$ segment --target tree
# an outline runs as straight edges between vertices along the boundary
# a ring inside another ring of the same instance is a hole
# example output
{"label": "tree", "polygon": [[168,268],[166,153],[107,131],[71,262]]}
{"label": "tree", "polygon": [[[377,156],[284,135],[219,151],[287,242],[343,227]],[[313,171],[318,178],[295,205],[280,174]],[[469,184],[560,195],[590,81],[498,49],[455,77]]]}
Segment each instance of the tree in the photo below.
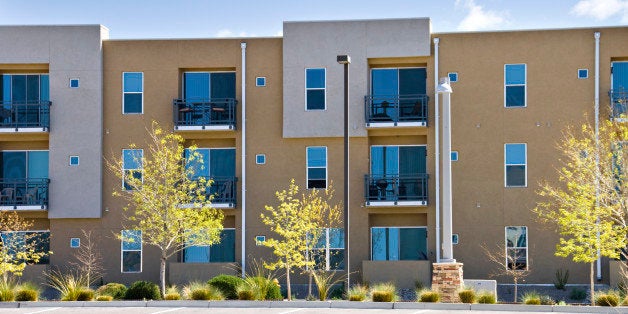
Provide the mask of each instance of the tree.
{"label": "tree", "polygon": [[482,248],[487,259],[499,266],[489,275],[493,277],[503,276],[512,277],[514,285],[514,298],[513,302],[517,302],[518,292],[518,283],[530,274],[530,264],[520,265],[520,260],[526,257],[525,251],[516,249],[508,249],[501,245],[497,245],[494,250],[482,244]]}
{"label": "tree", "polygon": [[77,250],[74,255],[76,262],[68,262],[80,275],[85,277],[86,285],[89,286],[93,284],[98,278],[104,275],[103,259],[101,254],[97,247],[96,243],[92,238],[92,231],[81,230],[83,234],[84,239]]}
{"label": "tree", "polygon": [[[141,231],[141,241],[160,250],[160,286],[162,294],[165,294],[167,259],[190,246],[209,245],[219,242],[222,228],[223,213],[211,206],[212,195],[207,195],[212,181],[201,177],[194,178],[195,169],[204,167],[199,153],[195,151],[195,146],[184,149],[184,140],[181,136],[171,133],[166,133],[153,121],[146,146],[148,152],[147,156],[133,156],[134,163],[140,165],[139,169],[121,171],[124,162],[123,157],[114,158],[114,162],[107,162],[109,170],[123,180],[124,184],[112,194],[126,200],[128,204],[124,209],[128,214],[123,228]],[[134,238],[128,237],[124,241],[134,241]],[[131,143],[130,148],[137,147]]]}
{"label": "tree", "polygon": [[569,128],[564,132],[564,138],[558,145],[558,149],[563,155],[561,168],[557,170],[559,182],[555,184],[546,182],[541,184],[541,188],[538,193],[547,200],[540,202],[535,210],[543,221],[555,224],[560,237],[555,255],[565,257],[571,256],[573,262],[590,263],[590,280],[591,302],[594,302],[594,262],[603,256],[618,259],[620,250],[627,246],[627,226],[626,222],[628,189],[626,151],[628,140],[628,125],[611,121],[602,121],[597,136],[594,128],[587,124],[582,125],[579,129]]}
{"label": "tree", "polygon": [[263,245],[272,248],[277,260],[271,263],[264,263],[270,269],[284,268],[286,272],[287,298],[291,300],[290,274],[293,268],[311,268],[315,267],[315,260],[305,252],[312,252],[323,234],[324,228],[331,226],[338,221],[340,211],[338,205],[329,205],[334,195],[331,187],[322,192],[316,189],[312,189],[307,193],[299,195],[299,188],[292,179],[287,190],[277,191],[276,196],[279,203],[277,207],[265,205],[266,214],[262,213],[261,216],[263,223],[270,227],[273,232],[277,234],[277,238],[267,238]]}
{"label": "tree", "polygon": [[40,244],[40,240],[35,233],[22,232],[30,229],[33,223],[20,217],[15,211],[0,211],[0,231],[2,234],[0,245],[0,272],[4,283],[8,282],[12,276],[21,276],[28,263],[36,263],[45,256],[51,253],[38,250]]}

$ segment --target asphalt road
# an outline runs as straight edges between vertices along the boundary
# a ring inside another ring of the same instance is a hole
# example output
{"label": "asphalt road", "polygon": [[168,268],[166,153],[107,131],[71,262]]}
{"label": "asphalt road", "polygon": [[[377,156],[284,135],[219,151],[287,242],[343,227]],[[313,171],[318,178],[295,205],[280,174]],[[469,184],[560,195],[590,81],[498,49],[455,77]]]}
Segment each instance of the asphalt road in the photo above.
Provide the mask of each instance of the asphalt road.
{"label": "asphalt road", "polygon": [[170,313],[175,314],[194,313],[231,314],[235,313],[240,314],[317,314],[322,313],[345,314],[355,314],[359,313],[374,314],[440,314],[455,313],[486,314],[499,314],[514,313],[521,314],[538,312],[485,311],[453,310],[429,310],[425,309],[421,310],[387,309],[344,309],[322,308],[292,308],[207,308],[163,307],[96,307],[92,308],[86,307],[48,307],[44,308],[22,308],[0,309],[0,313],[33,314],[55,314],[76,313],[103,314],[107,313],[136,314],[153,314]]}

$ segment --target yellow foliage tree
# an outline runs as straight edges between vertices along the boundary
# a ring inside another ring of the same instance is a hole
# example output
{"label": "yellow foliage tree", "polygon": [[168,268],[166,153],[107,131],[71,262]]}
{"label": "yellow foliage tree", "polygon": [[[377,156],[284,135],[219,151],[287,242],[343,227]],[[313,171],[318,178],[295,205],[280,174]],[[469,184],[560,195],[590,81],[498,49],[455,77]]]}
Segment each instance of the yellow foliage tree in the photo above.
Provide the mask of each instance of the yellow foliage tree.
{"label": "yellow foliage tree", "polygon": [[618,259],[620,250],[627,246],[628,182],[628,161],[626,153],[628,149],[628,124],[605,121],[600,125],[597,137],[594,128],[586,124],[577,129],[569,128],[564,133],[564,138],[558,145],[558,149],[563,153],[562,166],[558,171],[559,182],[555,184],[543,183],[538,193],[547,200],[540,202],[535,210],[543,221],[555,224],[560,235],[560,240],[556,247],[556,256],[571,257],[574,262],[590,263],[590,278],[591,302],[594,303],[594,262],[603,256]]}
{"label": "yellow foliage tree", "polygon": [[[146,146],[147,154],[136,156],[135,163],[141,165],[141,169],[121,171],[123,163],[122,157],[114,158],[113,162],[107,162],[109,170],[124,181],[123,186],[112,193],[126,200],[129,204],[124,208],[127,213],[124,229],[141,230],[142,242],[160,249],[160,285],[162,296],[165,292],[167,260],[175,254],[191,246],[215,244],[220,241],[220,233],[223,228],[223,212],[212,207],[211,201],[213,196],[207,194],[213,181],[202,178],[194,178],[194,168],[185,165],[194,162],[195,167],[203,167],[201,155],[192,147],[186,152],[183,138],[178,135],[165,132],[153,121]],[[131,143],[130,148],[137,147]],[[134,239],[122,239],[129,241]]]}
{"label": "yellow foliage tree", "polygon": [[286,273],[287,297],[291,300],[290,274],[293,268],[314,268],[315,261],[305,252],[312,252],[322,235],[325,228],[332,226],[338,222],[340,215],[339,205],[331,205],[334,190],[330,187],[322,192],[315,188],[299,196],[299,188],[292,179],[287,190],[277,191],[276,196],[279,203],[277,207],[265,205],[266,214],[262,213],[261,216],[263,223],[270,227],[273,232],[277,234],[277,238],[268,238],[262,242],[264,246],[272,248],[277,260],[264,265],[270,269],[284,269]]}
{"label": "yellow foliage tree", "polygon": [[0,211],[0,231],[4,234],[0,243],[0,272],[4,283],[8,282],[11,276],[21,276],[28,263],[37,263],[42,258],[52,252],[46,252],[36,251],[39,244],[36,234],[32,233],[16,233],[28,230],[32,227],[33,223],[20,217],[15,211]]}

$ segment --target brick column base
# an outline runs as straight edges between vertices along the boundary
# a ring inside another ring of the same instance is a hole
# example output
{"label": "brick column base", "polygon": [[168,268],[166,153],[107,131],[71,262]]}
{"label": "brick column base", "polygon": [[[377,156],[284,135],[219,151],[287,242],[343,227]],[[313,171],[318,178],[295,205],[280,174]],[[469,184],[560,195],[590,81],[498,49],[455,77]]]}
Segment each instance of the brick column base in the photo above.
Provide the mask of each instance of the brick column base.
{"label": "brick column base", "polygon": [[447,303],[452,303],[459,302],[458,291],[462,288],[463,280],[463,263],[433,263],[432,290],[439,291],[441,295],[441,301]]}

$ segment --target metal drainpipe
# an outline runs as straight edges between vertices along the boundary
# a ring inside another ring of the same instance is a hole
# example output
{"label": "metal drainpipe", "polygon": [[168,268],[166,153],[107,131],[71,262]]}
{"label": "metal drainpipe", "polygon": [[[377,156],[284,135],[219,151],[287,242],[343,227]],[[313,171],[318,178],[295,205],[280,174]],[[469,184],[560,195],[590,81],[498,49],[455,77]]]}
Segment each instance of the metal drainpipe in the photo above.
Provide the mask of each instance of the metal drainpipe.
{"label": "metal drainpipe", "polygon": [[244,278],[246,274],[246,46],[247,46],[246,42],[241,42],[241,49],[242,58],[241,65],[241,86],[242,90],[241,95],[241,101],[242,111],[241,115],[242,119],[241,124],[242,124],[241,157],[241,174],[242,178],[241,183],[241,213],[242,217],[241,230],[241,264],[242,268],[241,273],[242,278]]}
{"label": "metal drainpipe", "polygon": [[434,72],[434,120],[435,142],[434,146],[435,156],[435,230],[436,252],[436,262],[439,263],[441,254],[440,213],[440,164],[439,131],[439,96],[436,90],[438,83],[439,57],[439,38],[433,38],[435,55]]}
{"label": "metal drainpipe", "polygon": [[[599,159],[599,78],[600,80],[599,71],[599,64],[600,58],[599,54],[600,40],[600,32],[594,32],[595,44],[595,97],[594,101],[595,111],[595,127],[596,149],[596,168],[599,167],[600,160]],[[596,170],[596,207],[600,206],[599,205],[599,170]],[[602,280],[601,265],[601,258],[597,258],[596,265],[597,280]],[[598,231],[597,236],[599,242],[600,240],[600,235]],[[600,250],[598,249],[597,255],[600,256]]]}

